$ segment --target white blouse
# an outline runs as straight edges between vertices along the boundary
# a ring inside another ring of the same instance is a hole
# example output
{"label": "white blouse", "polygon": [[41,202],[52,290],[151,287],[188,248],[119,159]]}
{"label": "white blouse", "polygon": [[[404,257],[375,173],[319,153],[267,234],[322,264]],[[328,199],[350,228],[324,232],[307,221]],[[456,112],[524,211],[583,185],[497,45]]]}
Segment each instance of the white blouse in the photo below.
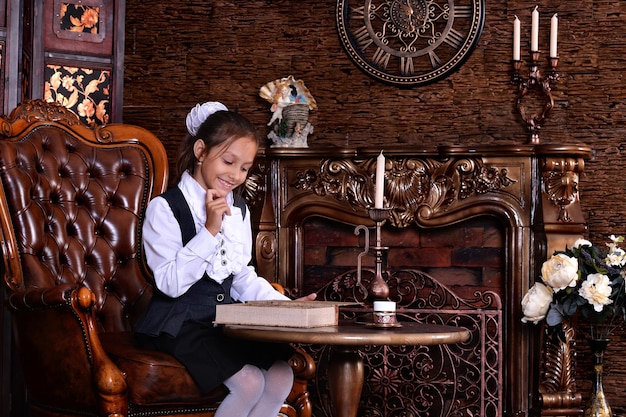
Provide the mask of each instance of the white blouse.
{"label": "white blouse", "polygon": [[288,299],[273,288],[268,281],[257,275],[253,267],[248,266],[252,253],[252,233],[249,213],[242,217],[241,209],[233,205],[233,196],[230,192],[227,197],[231,212],[231,216],[224,216],[221,231],[214,237],[204,226],[206,218],[205,197],[206,192],[192,176],[185,172],[177,186],[181,189],[190,208],[197,233],[184,247],[180,227],[167,201],[162,197],[156,197],[148,205],[143,227],[143,244],[147,262],[153,272],[156,285],[164,294],[174,298],[183,294],[206,273],[213,279],[220,283],[233,273],[231,297],[242,302],[263,299]]}

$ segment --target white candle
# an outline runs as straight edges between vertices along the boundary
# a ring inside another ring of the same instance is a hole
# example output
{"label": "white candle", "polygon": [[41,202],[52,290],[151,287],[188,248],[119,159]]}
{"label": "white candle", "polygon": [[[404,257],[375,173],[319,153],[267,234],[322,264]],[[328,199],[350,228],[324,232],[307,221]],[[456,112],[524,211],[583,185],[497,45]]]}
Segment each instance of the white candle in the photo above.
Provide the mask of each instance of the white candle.
{"label": "white candle", "polygon": [[396,310],[396,303],[389,301],[374,301],[373,304],[374,309],[373,316],[373,322],[374,326],[387,327],[392,327],[397,325]]}
{"label": "white candle", "polygon": [[539,17],[538,6],[536,6],[532,13],[531,18],[531,52],[539,52],[538,44],[539,22]]}
{"label": "white candle", "polygon": [[552,16],[551,21],[550,44],[550,58],[554,58],[558,57],[557,50],[558,23],[558,18],[556,13]]}
{"label": "white candle", "polygon": [[375,208],[383,208],[384,186],[385,160],[385,158],[381,150],[381,152],[377,158],[376,168],[375,187]]}
{"label": "white candle", "polygon": [[374,301],[373,304],[374,311],[377,311],[392,312],[396,311],[396,303],[391,301]]}
{"label": "white candle", "polygon": [[515,61],[519,61],[520,59],[520,21],[516,15],[515,18],[513,26],[513,60]]}

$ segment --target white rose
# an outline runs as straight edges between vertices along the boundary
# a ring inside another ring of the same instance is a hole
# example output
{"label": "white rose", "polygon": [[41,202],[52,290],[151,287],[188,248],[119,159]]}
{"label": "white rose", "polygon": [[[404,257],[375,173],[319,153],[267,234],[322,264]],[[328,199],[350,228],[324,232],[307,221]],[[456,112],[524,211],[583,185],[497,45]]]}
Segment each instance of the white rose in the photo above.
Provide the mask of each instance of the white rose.
{"label": "white rose", "polygon": [[615,248],[612,252],[607,255],[604,261],[607,265],[617,267],[623,267],[626,262],[626,252],[620,248]]}
{"label": "white rose", "polygon": [[574,248],[578,248],[581,246],[587,246],[591,247],[592,245],[593,244],[589,241],[585,239],[580,238],[575,241],[572,247]]}
{"label": "white rose", "polygon": [[549,287],[541,283],[535,283],[524,296],[521,303],[524,316],[521,322],[532,322],[536,325],[540,320],[544,319],[548,311],[553,298],[553,290]]}
{"label": "white rose", "polygon": [[547,261],[543,265],[541,269],[542,278],[543,282],[553,288],[555,292],[565,289],[567,287],[575,287],[578,279],[578,261],[576,258],[570,257],[564,254],[558,254],[553,256]]}
{"label": "white rose", "polygon": [[579,290],[579,295],[592,304],[596,312],[601,312],[604,306],[612,303],[614,301],[610,299],[610,297],[612,291],[609,278],[605,274],[589,274],[586,280],[581,284],[581,288]]}

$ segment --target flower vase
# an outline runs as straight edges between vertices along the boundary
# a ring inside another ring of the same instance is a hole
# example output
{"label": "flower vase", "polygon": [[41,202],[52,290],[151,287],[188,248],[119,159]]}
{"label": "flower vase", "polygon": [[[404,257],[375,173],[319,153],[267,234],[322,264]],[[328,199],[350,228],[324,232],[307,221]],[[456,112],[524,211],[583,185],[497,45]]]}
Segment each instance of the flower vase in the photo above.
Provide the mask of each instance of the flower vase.
{"label": "flower vase", "polygon": [[586,407],[584,413],[584,417],[613,417],[612,411],[605,397],[602,380],[603,372],[603,356],[609,341],[609,339],[589,339],[589,343],[592,355],[593,372],[592,381],[592,394]]}

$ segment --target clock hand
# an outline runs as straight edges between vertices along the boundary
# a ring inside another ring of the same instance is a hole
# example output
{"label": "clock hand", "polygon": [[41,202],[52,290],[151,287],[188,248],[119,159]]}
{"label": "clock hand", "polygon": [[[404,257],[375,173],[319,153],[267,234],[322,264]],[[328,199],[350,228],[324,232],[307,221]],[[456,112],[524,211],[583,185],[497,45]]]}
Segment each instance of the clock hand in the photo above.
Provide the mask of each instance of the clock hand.
{"label": "clock hand", "polygon": [[411,17],[414,13],[414,11],[412,7],[409,2],[408,0],[406,3],[401,3],[401,6],[404,11],[409,19],[409,21]]}
{"label": "clock hand", "polygon": [[401,6],[403,10],[406,14],[409,25],[409,33],[415,32],[415,28],[413,24],[413,20],[412,18],[414,14],[414,10],[410,4],[410,0],[407,0],[406,3],[400,3]]}

